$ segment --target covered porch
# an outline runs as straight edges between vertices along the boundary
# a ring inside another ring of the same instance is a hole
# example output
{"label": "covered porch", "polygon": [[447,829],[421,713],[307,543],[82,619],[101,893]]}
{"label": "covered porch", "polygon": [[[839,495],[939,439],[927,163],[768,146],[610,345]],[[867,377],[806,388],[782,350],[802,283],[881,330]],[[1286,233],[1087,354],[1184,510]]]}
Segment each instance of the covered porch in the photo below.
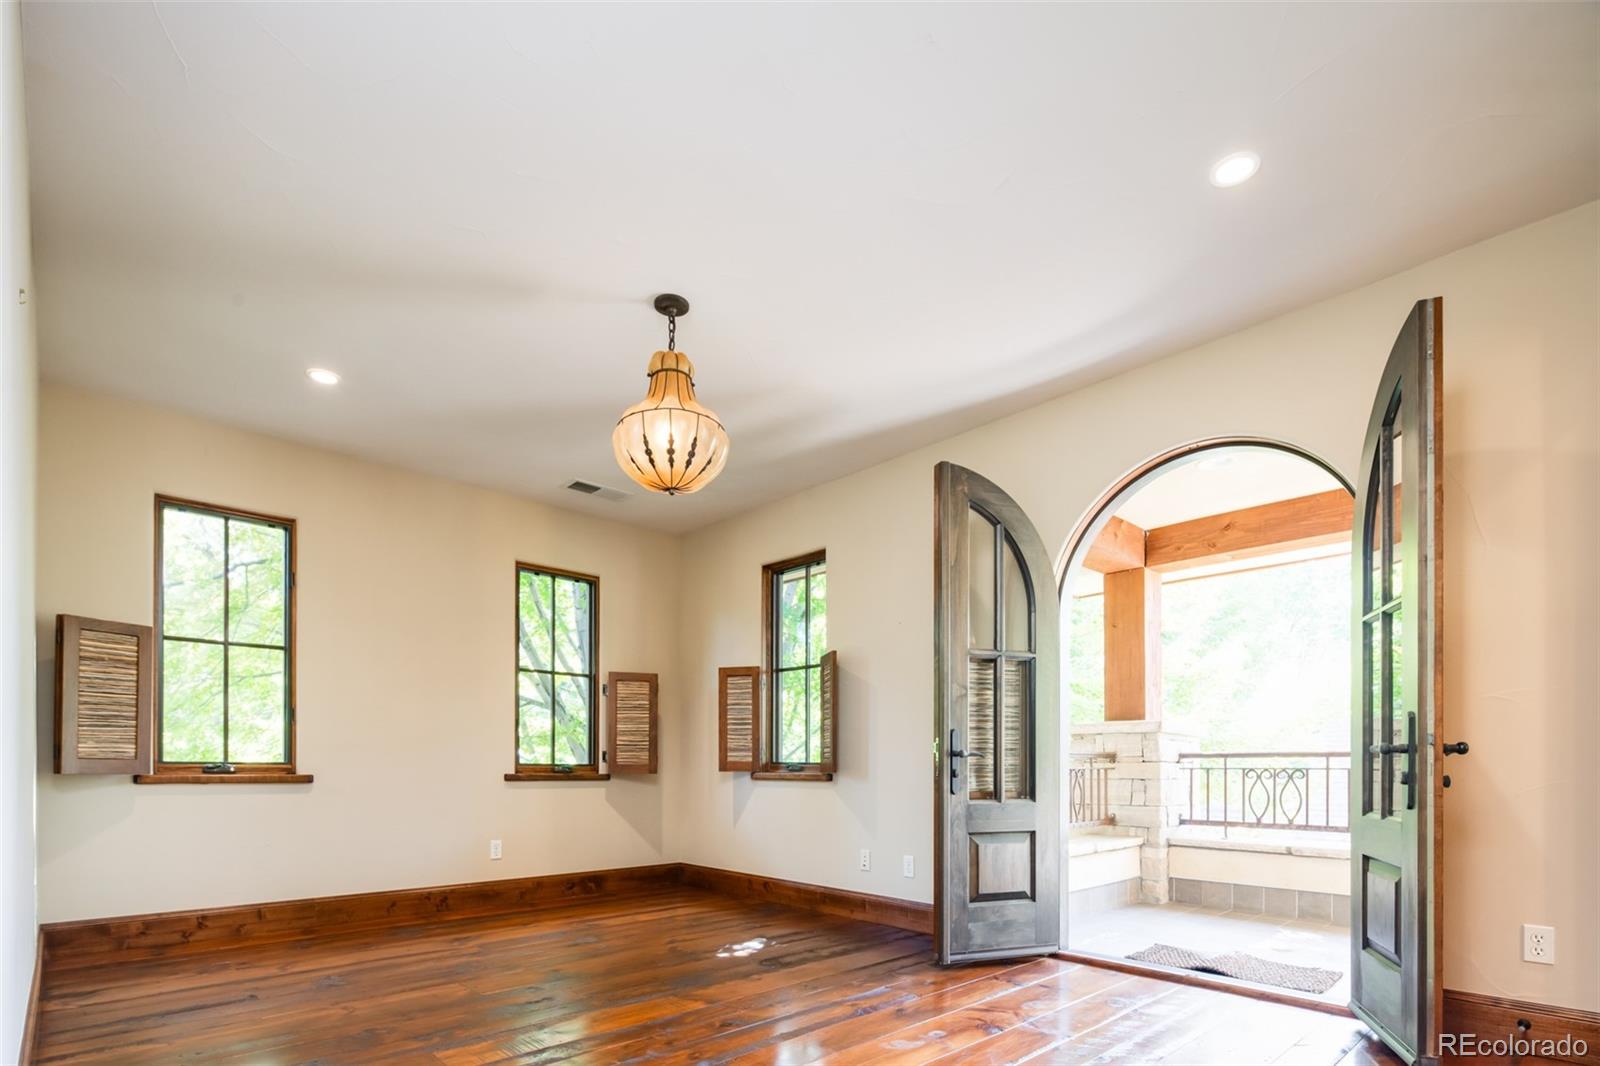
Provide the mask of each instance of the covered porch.
{"label": "covered porch", "polygon": [[1121,958],[1165,944],[1203,955],[1234,953],[1337,972],[1338,980],[1315,996],[1341,1004],[1348,1000],[1350,875],[1348,746],[1329,746],[1326,728],[1306,746],[1239,742],[1237,732],[1195,731],[1193,717],[1169,721],[1163,703],[1163,597],[1175,574],[1219,576],[1338,557],[1348,543],[1351,522],[1350,495],[1331,488],[1148,528],[1119,515],[1111,517],[1085,553],[1082,573],[1099,596],[1097,624],[1103,627],[1103,663],[1095,663],[1102,712],[1094,722],[1073,716],[1066,787],[1068,936],[1071,949]]}

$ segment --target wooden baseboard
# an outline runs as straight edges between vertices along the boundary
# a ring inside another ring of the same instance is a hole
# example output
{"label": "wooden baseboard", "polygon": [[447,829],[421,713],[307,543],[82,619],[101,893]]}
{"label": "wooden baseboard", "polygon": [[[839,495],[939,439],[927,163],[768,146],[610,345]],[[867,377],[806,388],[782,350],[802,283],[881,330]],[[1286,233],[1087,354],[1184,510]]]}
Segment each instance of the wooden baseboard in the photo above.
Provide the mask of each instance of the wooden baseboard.
{"label": "wooden baseboard", "polygon": [[41,991],[46,947],[43,929],[37,930],[36,941],[35,962],[17,1060],[20,1066],[31,1066],[35,1054],[38,1016],[41,999]]}
{"label": "wooden baseboard", "polygon": [[682,864],[682,883],[711,890],[734,897],[759,899],[816,912],[881,924],[925,934],[932,933],[932,905],[918,902],[689,864]]}
{"label": "wooden baseboard", "polygon": [[761,899],[803,909],[926,933],[931,931],[932,905],[688,864],[666,864],[402,890],[321,897],[237,906],[44,924],[40,929],[41,951],[48,951],[52,967],[91,965],[109,958],[150,957],[228,948],[243,944],[298,940],[392,926],[515,913],[589,898],[618,897],[684,884],[735,897]]}
{"label": "wooden baseboard", "polygon": [[[1550,1006],[1483,994],[1445,989],[1443,1033],[1461,1035],[1471,1034],[1479,1041],[1490,1043],[1515,1039],[1530,1042],[1523,1054],[1528,1061],[1542,1059],[1578,1063],[1588,1066],[1600,1066],[1600,1013]],[[1487,1063],[1513,1061],[1509,1055],[1486,1054],[1473,1059]],[[1538,1045],[1545,1041],[1558,1042],[1551,1050]],[[1558,1044],[1564,1038],[1569,1038],[1564,1047]],[[1585,1049],[1580,1055],[1577,1050],[1580,1045]]]}
{"label": "wooden baseboard", "polygon": [[422,888],[322,897],[239,906],[45,924],[40,933],[52,967],[91,965],[109,958],[148,957],[232,947],[242,944],[296,940],[390,926],[505,914],[554,906],[580,899],[637,894],[679,883],[680,864],[667,864]]}

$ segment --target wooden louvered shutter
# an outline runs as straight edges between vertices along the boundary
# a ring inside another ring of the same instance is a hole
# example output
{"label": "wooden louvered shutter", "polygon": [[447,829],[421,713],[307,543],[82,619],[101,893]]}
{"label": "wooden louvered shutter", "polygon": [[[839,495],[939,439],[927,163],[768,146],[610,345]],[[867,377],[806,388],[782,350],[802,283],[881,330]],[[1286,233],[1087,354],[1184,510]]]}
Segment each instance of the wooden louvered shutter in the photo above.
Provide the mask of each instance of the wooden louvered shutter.
{"label": "wooden louvered shutter", "polygon": [[820,743],[819,768],[823,773],[837,773],[838,717],[838,687],[837,652],[829,650],[820,658]]}
{"label": "wooden louvered shutter", "polygon": [[759,687],[760,667],[719,667],[718,711],[719,715],[719,771],[751,771],[755,770],[756,721]]}
{"label": "wooden louvered shutter", "polygon": [[152,627],[58,614],[56,632],[56,675],[54,729],[54,770],[62,774],[141,774],[152,770],[152,703],[154,668],[154,639]]}
{"label": "wooden louvered shutter", "polygon": [[653,673],[634,673],[611,672],[607,676],[608,734],[611,746],[609,768],[612,773],[636,773],[653,774],[657,772],[658,695],[658,675]]}

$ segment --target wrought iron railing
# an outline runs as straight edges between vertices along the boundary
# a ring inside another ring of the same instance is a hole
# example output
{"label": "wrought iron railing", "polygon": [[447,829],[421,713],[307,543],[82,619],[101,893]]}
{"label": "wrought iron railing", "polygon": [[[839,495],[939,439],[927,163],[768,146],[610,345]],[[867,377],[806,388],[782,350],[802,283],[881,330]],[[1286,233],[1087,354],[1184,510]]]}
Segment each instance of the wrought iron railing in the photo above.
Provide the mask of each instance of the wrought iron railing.
{"label": "wrought iron railing", "polygon": [[1188,802],[1186,814],[1180,815],[1180,824],[1229,827],[1347,832],[1350,752],[1257,752],[1187,753],[1179,755],[1179,766],[1186,776]]}
{"label": "wrought iron railing", "polygon": [[1075,755],[1070,758],[1068,775],[1069,829],[1115,824],[1110,811],[1109,793],[1110,769],[1115,763],[1115,754],[1097,754],[1093,755]]}

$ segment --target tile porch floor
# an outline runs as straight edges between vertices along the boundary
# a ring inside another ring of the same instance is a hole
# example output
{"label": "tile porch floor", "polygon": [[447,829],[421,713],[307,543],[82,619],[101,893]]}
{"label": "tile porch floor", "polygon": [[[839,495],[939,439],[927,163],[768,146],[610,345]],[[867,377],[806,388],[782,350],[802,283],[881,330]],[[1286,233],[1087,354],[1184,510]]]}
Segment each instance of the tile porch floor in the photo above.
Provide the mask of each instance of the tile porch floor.
{"label": "tile porch floor", "polygon": [[1159,942],[1205,953],[1239,951],[1278,962],[1336,970],[1345,976],[1317,999],[1342,1004],[1349,1002],[1349,929],[1327,922],[1233,911],[1218,911],[1187,904],[1171,903],[1163,905],[1137,904],[1085,914],[1068,926],[1070,948],[1119,958]]}

